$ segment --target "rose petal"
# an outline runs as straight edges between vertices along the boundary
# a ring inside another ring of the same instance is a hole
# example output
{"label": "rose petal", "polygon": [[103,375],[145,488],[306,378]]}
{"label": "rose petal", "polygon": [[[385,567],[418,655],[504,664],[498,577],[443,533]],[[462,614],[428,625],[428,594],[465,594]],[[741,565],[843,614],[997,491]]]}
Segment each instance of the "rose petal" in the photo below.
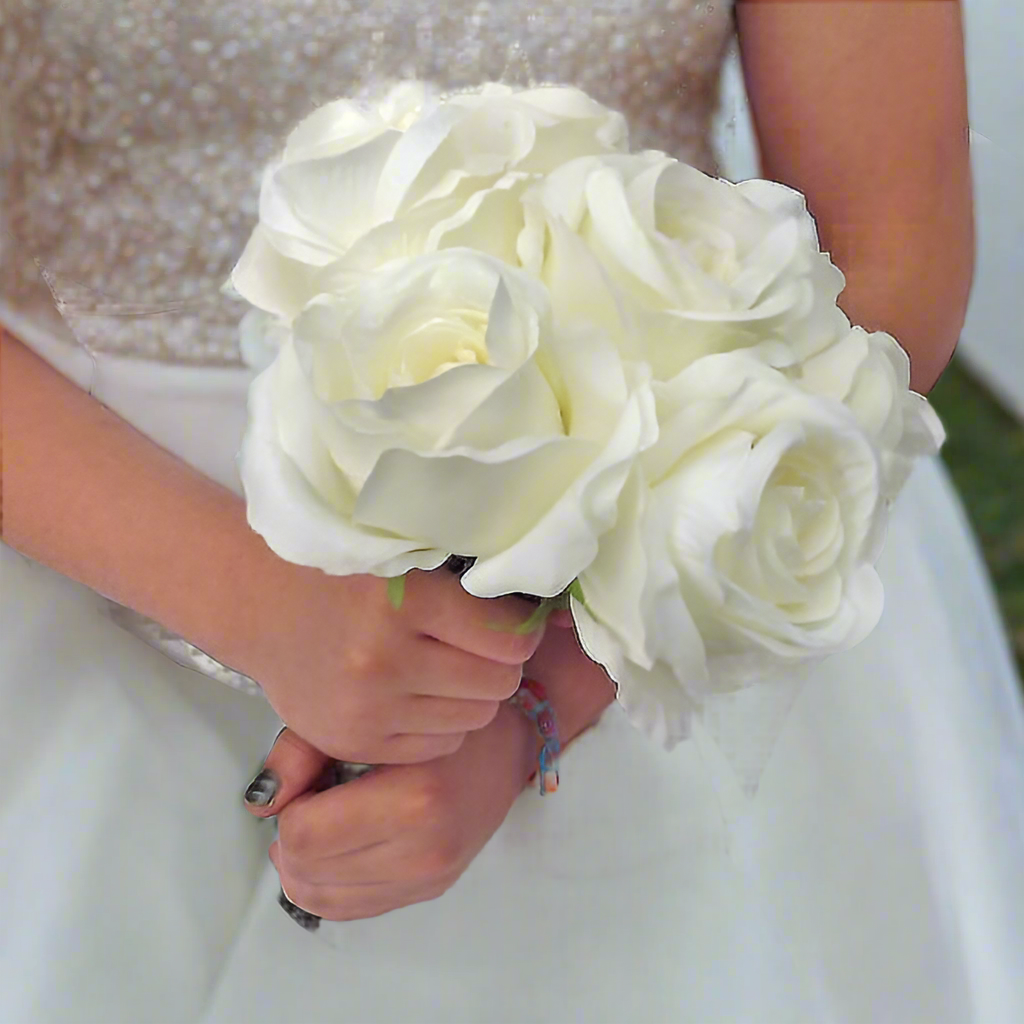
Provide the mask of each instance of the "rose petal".
{"label": "rose petal", "polygon": [[617,685],[617,700],[632,723],[642,732],[669,751],[690,735],[690,724],[697,706],[680,684],[677,676],[669,666],[656,661],[649,670],[625,658],[621,646],[608,630],[588,614],[583,606],[574,597],[570,603],[581,647],[590,658],[605,667]]}
{"label": "rose petal", "polygon": [[340,513],[349,515],[354,507],[355,493],[333,460],[325,436],[333,430],[329,413],[317,399],[309,380],[300,363],[294,345],[289,342],[282,349],[267,375],[267,386],[271,394],[272,412],[263,412],[255,406],[250,413],[251,417],[258,414],[273,416],[278,444],[324,501]]}
{"label": "rose petal", "polygon": [[394,130],[387,130],[358,148],[338,155],[279,166],[270,177],[261,196],[259,221],[272,233],[273,242],[285,255],[319,265],[327,260],[310,258],[309,247],[322,248],[337,255],[343,254],[354,241],[379,222],[375,215],[375,203],[382,174],[393,151],[405,136]]}
{"label": "rose petal", "polygon": [[291,163],[337,155],[359,147],[385,131],[389,126],[371,105],[346,99],[339,99],[319,107],[304,118],[289,134],[286,140],[283,158],[286,163]]}
{"label": "rose petal", "polygon": [[[430,546],[485,558],[509,549],[523,534],[527,524],[537,523],[566,491],[566,481],[577,479],[596,454],[594,442],[562,437],[550,439],[515,439],[499,448],[486,451],[451,449],[440,452],[412,452],[395,449],[384,452],[364,485],[356,504],[355,522],[399,535],[417,534],[429,542]],[[430,495],[429,501],[409,501],[408,495]]]}
{"label": "rose petal", "polygon": [[320,498],[296,465],[284,452],[278,440],[274,396],[275,367],[271,367],[252,383],[249,399],[250,419],[240,453],[240,473],[246,497],[249,524],[277,555],[293,563],[316,567],[332,574],[345,575],[387,570],[395,560],[416,561],[426,568],[440,564],[448,554],[425,550],[426,545],[355,526]]}
{"label": "rose petal", "polygon": [[[609,167],[601,167],[591,172],[587,177],[585,189],[589,219],[583,235],[602,261],[613,268],[613,272],[623,271],[646,287],[645,296],[657,306],[665,304],[663,297],[672,293],[672,284],[661,259],[650,238],[636,221],[629,206],[622,177]],[[625,264],[619,263],[617,257],[629,253]]]}
{"label": "rose petal", "polygon": [[397,141],[380,173],[372,211],[376,222],[383,222],[412,207],[416,202],[427,199],[427,184],[422,177],[424,169],[451,132],[466,116],[466,112],[451,104],[443,104],[410,126]]}
{"label": "rose petal", "polygon": [[640,527],[645,507],[646,487],[638,469],[633,468],[619,498],[617,519],[613,527],[601,536],[595,558],[579,575],[588,609],[617,639],[629,659],[647,669],[654,665],[646,649],[647,628],[644,617],[643,597],[650,573],[657,571],[658,567],[650,565],[642,542]]}
{"label": "rose petal", "polygon": [[231,275],[231,283],[240,295],[253,305],[288,321],[295,317],[314,294],[309,265],[305,262],[287,257],[271,243],[263,227],[257,224]]}
{"label": "rose petal", "polygon": [[[438,445],[483,450],[497,448],[508,440],[510,433],[510,415],[514,415],[517,436],[541,438],[564,434],[561,411],[549,383],[534,360],[530,359],[502,381],[476,408],[455,424],[450,431],[439,436]],[[445,408],[437,403],[432,411],[436,420],[438,408]]]}
{"label": "rose petal", "polygon": [[[566,477],[561,484],[561,493],[553,507],[522,535],[516,543],[479,559],[463,578],[463,585],[469,592],[481,597],[509,593],[509,581],[516,581],[511,589],[540,596],[553,596],[563,591],[595,558],[598,550],[597,538],[615,525],[620,495],[632,468],[635,454],[657,436],[653,404],[646,378],[640,374],[615,429],[600,452],[593,451],[591,461],[574,477]],[[574,480],[567,489],[565,480]]]}

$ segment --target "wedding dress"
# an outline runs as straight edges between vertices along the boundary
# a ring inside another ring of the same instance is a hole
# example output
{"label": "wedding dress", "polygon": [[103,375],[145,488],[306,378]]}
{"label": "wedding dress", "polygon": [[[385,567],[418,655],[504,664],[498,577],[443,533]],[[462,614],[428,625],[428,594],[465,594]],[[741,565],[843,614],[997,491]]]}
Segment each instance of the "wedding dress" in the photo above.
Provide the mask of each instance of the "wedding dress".
{"label": "wedding dress", "polygon": [[[615,707],[565,755],[558,795],[523,792],[499,832],[443,898],[364,921],[301,930],[276,906],[277,878],[265,855],[273,831],[244,812],[240,795],[279,725],[266,704],[180,667],[115,625],[102,598],[2,547],[0,871],[0,1022],[268,1022],[777,1021],[1024,1021],[1024,723],[1016,678],[983,564],[948,479],[937,460],[920,466],[900,500],[881,564],[888,604],[880,627],[858,648],[829,662],[795,695],[753,796],[737,753],[758,735],[757,707],[739,730],[704,728],[669,754],[633,729]],[[252,226],[256,175],[285,130],[316,103],[400,75],[470,85],[485,79],[570,81],[631,116],[635,144],[662,147],[712,173],[718,169],[709,131],[733,16],[729,2],[688,0],[445,0],[130,0],[118,5],[52,0],[4,0],[4,185],[0,322],[155,440],[233,488],[249,372],[238,360],[238,306],[218,291]]]}

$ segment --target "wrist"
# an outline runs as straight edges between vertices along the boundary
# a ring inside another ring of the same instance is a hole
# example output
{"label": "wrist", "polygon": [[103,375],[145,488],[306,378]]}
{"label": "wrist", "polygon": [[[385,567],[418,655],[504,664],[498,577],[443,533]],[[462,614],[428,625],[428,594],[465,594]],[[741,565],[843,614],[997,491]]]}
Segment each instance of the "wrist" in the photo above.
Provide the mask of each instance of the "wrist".
{"label": "wrist", "polygon": [[[580,650],[577,655],[584,664],[569,671],[545,675],[543,681],[557,721],[563,750],[582,734],[598,722],[604,712],[615,700],[616,692],[614,684],[599,665],[590,661]],[[570,634],[573,644],[576,639]]]}
{"label": "wrist", "polygon": [[515,787],[516,795],[529,784],[537,770],[539,756],[544,743],[533,722],[517,708],[503,701],[496,717],[486,731],[493,731],[492,739],[506,751],[511,765],[510,780]]}

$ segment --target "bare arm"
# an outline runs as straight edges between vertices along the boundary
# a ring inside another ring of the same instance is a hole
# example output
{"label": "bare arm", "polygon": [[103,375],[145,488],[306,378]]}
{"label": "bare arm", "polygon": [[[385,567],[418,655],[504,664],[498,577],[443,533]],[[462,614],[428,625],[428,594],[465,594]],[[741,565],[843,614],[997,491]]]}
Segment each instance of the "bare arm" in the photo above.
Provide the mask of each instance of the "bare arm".
{"label": "bare arm", "polygon": [[763,176],[803,191],[818,225],[821,244],[848,279],[838,303],[855,324],[892,333],[911,354],[913,388],[925,394],[949,362],[962,328],[974,270],[974,232],[961,9],[958,0],[739,0],[736,10],[743,68],[761,154]]}
{"label": "bare arm", "polygon": [[[42,563],[166,625],[218,659],[254,676],[273,693],[272,704],[313,744],[331,750],[330,742],[299,727],[303,712],[328,730],[327,695],[302,688],[313,676],[324,676],[330,695],[348,685],[378,693],[405,675],[429,676],[429,660],[441,645],[432,640],[428,655],[414,652],[417,604],[427,607],[434,620],[456,620],[448,629],[459,656],[467,646],[489,644],[496,666],[474,656],[440,662],[445,685],[472,691],[492,687],[487,673],[503,672],[514,690],[519,664],[533,653],[537,639],[489,630],[488,622],[521,622],[533,608],[513,598],[487,603],[466,594],[452,575],[415,573],[407,589],[409,621],[398,622],[387,601],[385,582],[372,577],[333,577],[279,560],[247,525],[244,502],[156,445],[65,378],[8,333],[0,331],[0,435],[3,447],[0,480],[0,529],[4,542]],[[567,739],[581,731],[611,699],[611,684],[594,674],[546,680]],[[438,736],[400,736],[394,760],[417,760],[429,751],[415,740],[438,740]],[[478,715],[467,698],[460,712],[452,699],[438,706],[441,717],[456,715],[452,727],[480,728],[490,717],[462,723],[462,714]],[[492,725],[503,730],[518,716],[501,715]],[[531,730],[517,729],[528,753],[532,749]],[[353,720],[352,708],[337,710],[341,721]],[[394,650],[394,663],[383,662],[381,650]],[[544,659],[564,657],[564,644]],[[377,760],[337,752],[354,760]],[[281,709],[295,706],[294,718]]]}
{"label": "bare arm", "polygon": [[231,599],[232,575],[257,577],[274,572],[272,555],[246,526],[243,502],[156,445],[65,378],[8,333],[0,330],[0,413],[2,428],[2,537],[6,543],[38,561],[162,623],[201,646],[224,648],[223,638],[244,633],[247,609]]}

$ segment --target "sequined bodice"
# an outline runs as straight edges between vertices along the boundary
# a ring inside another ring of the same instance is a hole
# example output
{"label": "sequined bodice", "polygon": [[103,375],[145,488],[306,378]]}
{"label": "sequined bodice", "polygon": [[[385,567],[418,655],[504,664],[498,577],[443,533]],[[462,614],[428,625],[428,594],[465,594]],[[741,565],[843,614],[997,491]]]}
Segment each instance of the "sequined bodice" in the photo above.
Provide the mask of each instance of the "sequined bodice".
{"label": "sequined bodice", "polygon": [[629,117],[633,145],[664,149],[714,174],[719,168],[709,140],[721,65],[731,28],[731,0],[113,0],[0,0],[0,117],[3,174],[0,296],[9,306],[61,330],[49,284],[78,340],[93,349],[188,362],[237,363],[238,305],[218,292],[253,226],[259,172],[290,126],[314,106],[336,96],[368,92],[390,78],[423,77],[449,88],[494,79],[518,83],[553,81],[575,84]]}

